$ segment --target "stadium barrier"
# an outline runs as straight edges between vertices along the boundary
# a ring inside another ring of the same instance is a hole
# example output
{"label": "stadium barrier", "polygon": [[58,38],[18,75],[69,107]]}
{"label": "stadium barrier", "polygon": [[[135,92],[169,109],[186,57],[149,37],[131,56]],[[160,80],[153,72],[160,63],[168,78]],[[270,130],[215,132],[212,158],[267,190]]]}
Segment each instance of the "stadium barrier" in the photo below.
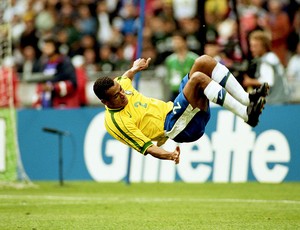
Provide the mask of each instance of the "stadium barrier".
{"label": "stadium barrier", "polygon": [[[300,105],[291,105],[273,106],[267,105],[261,117],[259,126],[253,129],[233,114],[219,107],[212,107],[212,115],[205,134],[200,140],[187,144],[181,144],[181,162],[176,167],[173,162],[158,160],[149,155],[145,157],[133,150],[132,154],[130,177],[132,182],[171,182],[180,181],[197,183],[206,182],[244,182],[253,181],[278,183],[286,181],[300,181],[299,167],[300,163],[300,146],[299,137],[300,123],[296,121],[300,113]],[[63,137],[63,172],[65,180],[93,180],[101,182],[117,182],[125,179],[127,170],[129,148],[111,137],[104,128],[104,107],[88,108],[64,110],[47,109],[43,110],[22,109],[18,110],[18,134],[21,156],[25,170],[31,180],[58,180],[59,176],[58,161],[59,146],[57,136],[43,132],[43,127],[48,127],[69,133]],[[177,144],[170,140],[163,146],[167,149],[173,150]]]}
{"label": "stadium barrier", "polygon": [[[165,69],[159,69],[158,71],[150,70],[145,71],[141,72],[141,77],[139,81],[139,91],[148,96],[153,96],[158,99],[167,100],[170,96],[170,91],[163,76],[165,75]],[[30,75],[30,77],[25,77],[26,75],[20,73],[21,79],[18,86],[18,90],[17,94],[20,102],[20,107],[25,108],[30,108],[36,101],[38,97],[37,92],[37,86],[38,82],[42,82],[46,80],[41,73],[35,73]],[[86,95],[88,103],[88,106],[99,106],[99,101],[93,91],[93,86],[94,82],[98,77],[107,76],[107,73],[103,72],[97,72],[93,74],[90,74],[87,82],[85,87],[86,91]],[[118,76],[122,75],[125,71],[113,71],[109,73],[109,76]]]}
{"label": "stadium barrier", "polygon": [[[141,77],[139,81],[139,91],[145,95],[153,97],[164,100],[168,100],[171,94],[170,90],[166,83],[166,80],[164,76],[166,76],[166,71],[163,67],[156,70],[148,70],[141,72]],[[36,87],[37,89],[37,82],[45,80],[43,75],[39,73],[30,74],[30,77],[24,77],[27,76],[21,73],[20,74],[22,80],[19,82],[18,93],[18,97],[20,101],[20,107],[30,108],[38,97]],[[95,106],[99,105],[99,101],[93,92],[93,85],[95,80],[99,77],[108,75],[104,72],[97,72],[90,75],[85,87],[88,104],[88,106]],[[296,79],[289,79],[288,84],[291,92],[290,99],[290,103],[300,103],[300,81]],[[118,76],[124,73],[121,71],[113,71],[109,73],[109,76]]]}

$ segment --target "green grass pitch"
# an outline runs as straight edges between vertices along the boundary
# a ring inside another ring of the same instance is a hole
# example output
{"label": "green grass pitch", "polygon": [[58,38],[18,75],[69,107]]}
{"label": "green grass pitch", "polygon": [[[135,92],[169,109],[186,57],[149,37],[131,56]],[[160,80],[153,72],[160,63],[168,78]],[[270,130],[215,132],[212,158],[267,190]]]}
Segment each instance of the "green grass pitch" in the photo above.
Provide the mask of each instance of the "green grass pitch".
{"label": "green grass pitch", "polygon": [[172,183],[168,184],[160,183],[143,183],[127,185],[123,183],[70,182],[66,182],[64,186],[59,186],[58,182],[37,182],[35,187],[19,189],[0,186],[0,229],[48,229],[127,229],[131,230],[138,229],[180,230],[189,229],[283,229],[300,229],[300,183],[264,184],[257,183],[223,184],[206,183],[200,184]]}

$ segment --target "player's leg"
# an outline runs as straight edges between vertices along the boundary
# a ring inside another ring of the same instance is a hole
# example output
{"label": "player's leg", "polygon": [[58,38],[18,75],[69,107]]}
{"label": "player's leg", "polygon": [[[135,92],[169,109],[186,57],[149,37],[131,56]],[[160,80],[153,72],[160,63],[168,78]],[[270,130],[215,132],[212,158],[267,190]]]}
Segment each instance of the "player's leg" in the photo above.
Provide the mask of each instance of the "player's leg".
{"label": "player's leg", "polygon": [[190,79],[183,90],[183,92],[189,102],[194,108],[198,107],[202,110],[206,110],[208,105],[207,100],[211,101],[220,105],[231,111],[246,121],[248,120],[247,107],[239,102],[235,99],[227,92],[225,88],[224,88],[205,74],[201,72],[195,72],[190,75]]}
{"label": "player's leg", "polygon": [[215,81],[227,90],[234,98],[240,102],[245,105],[249,105],[252,100],[255,104],[261,96],[265,97],[268,93],[269,86],[265,83],[259,88],[255,90],[251,93],[247,93],[236,79],[230,72],[227,67],[218,62],[214,59],[207,55],[203,55],[196,60],[194,65],[191,70],[191,74],[196,71],[200,71],[211,77]]}
{"label": "player's leg", "polygon": [[190,78],[183,90],[183,92],[186,98],[193,107],[194,108],[199,108],[202,110],[206,110],[208,105],[207,100],[211,101],[218,104],[231,111],[235,114],[240,117],[246,122],[252,126],[256,126],[258,122],[258,118],[263,108],[265,101],[261,98],[259,103],[256,104],[252,103],[247,107],[238,101],[228,93],[227,93],[226,89],[213,80],[208,76],[202,72],[193,72],[190,76]]}
{"label": "player's leg", "polygon": [[259,88],[255,89],[250,93],[247,93],[236,79],[232,74],[227,67],[222,64],[217,62],[217,63],[214,69],[213,69],[211,77],[229,92],[232,96],[245,105],[249,105],[251,101],[252,102],[256,103],[258,100],[260,96],[265,97],[268,95],[269,89],[269,85],[266,83],[262,84]]}

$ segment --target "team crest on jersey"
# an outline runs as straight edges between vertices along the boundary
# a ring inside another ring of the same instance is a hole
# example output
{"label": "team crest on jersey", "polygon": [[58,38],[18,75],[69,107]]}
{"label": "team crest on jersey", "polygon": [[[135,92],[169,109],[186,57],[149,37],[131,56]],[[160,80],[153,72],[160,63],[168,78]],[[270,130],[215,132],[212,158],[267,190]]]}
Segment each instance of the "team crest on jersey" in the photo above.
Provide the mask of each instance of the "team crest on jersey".
{"label": "team crest on jersey", "polygon": [[125,90],[125,94],[128,95],[133,95],[133,92],[128,90]]}

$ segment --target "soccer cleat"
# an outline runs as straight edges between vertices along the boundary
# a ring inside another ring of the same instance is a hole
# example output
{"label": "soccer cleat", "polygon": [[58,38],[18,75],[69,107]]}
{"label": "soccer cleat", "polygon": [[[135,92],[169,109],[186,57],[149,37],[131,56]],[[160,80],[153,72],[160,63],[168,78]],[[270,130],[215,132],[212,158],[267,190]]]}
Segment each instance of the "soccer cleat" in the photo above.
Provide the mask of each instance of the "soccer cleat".
{"label": "soccer cleat", "polygon": [[257,101],[255,104],[255,102],[251,102],[247,108],[248,120],[246,123],[247,123],[251,126],[254,127],[258,124],[259,120],[259,117],[261,113],[264,108],[266,101],[264,97],[260,97]]}
{"label": "soccer cleat", "polygon": [[270,88],[268,84],[269,83],[263,83],[261,86],[255,89],[250,93],[249,94],[250,103],[253,102],[256,104],[258,101],[260,97],[265,97],[269,94],[269,90]]}

